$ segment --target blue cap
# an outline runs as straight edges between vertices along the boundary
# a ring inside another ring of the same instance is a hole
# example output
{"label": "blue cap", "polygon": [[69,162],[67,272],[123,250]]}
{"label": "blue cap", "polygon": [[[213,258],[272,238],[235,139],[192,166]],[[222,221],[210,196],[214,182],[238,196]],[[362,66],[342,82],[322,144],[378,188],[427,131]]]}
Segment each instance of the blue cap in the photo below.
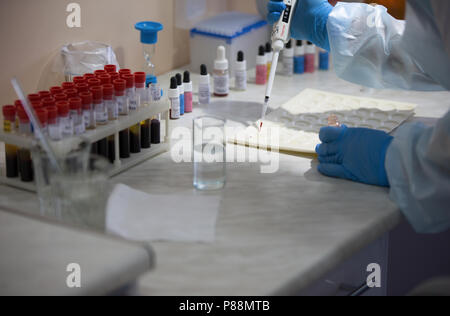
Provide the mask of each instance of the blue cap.
{"label": "blue cap", "polygon": [[135,28],[140,31],[141,31],[141,43],[148,44],[153,44],[157,43],[158,38],[157,35],[159,31],[163,30],[163,25],[157,22],[145,21],[144,22],[140,22],[135,25]]}

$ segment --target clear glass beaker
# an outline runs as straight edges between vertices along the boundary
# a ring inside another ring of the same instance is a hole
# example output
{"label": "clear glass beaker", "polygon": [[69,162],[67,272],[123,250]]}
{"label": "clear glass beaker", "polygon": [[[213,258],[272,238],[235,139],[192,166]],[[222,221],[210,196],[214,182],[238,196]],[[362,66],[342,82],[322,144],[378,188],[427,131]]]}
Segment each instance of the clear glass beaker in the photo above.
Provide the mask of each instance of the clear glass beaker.
{"label": "clear glass beaker", "polygon": [[193,120],[193,153],[194,169],[193,184],[196,189],[201,190],[215,190],[222,189],[226,183],[226,147],[225,120],[219,117],[207,116],[197,118]]}
{"label": "clear glass beaker", "polygon": [[32,155],[36,183],[42,216],[73,226],[97,230],[104,232],[106,223],[106,206],[110,191],[108,172],[111,167],[105,158],[90,155],[90,143],[81,139],[78,148],[58,157],[57,159],[62,169],[61,174],[51,165],[46,153],[38,146],[33,146]]}

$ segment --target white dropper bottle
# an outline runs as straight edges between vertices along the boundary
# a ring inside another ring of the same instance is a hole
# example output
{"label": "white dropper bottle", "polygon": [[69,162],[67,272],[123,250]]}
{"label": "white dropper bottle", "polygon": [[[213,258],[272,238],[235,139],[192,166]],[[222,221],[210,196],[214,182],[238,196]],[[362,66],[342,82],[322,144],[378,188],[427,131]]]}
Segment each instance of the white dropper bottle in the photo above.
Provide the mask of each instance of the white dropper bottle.
{"label": "white dropper bottle", "polygon": [[219,46],[217,50],[217,58],[214,63],[213,77],[214,81],[214,95],[220,97],[224,97],[228,96],[229,92],[229,63],[226,57],[226,51],[224,46]]}

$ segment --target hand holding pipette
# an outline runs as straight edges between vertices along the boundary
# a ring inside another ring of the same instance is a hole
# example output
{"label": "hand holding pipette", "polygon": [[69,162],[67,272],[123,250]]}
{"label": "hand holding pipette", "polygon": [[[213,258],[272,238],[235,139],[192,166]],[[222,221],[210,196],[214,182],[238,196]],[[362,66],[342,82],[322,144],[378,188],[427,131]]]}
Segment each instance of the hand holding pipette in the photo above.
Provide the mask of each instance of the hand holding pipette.
{"label": "hand holding pipette", "polygon": [[272,35],[272,47],[274,52],[273,56],[272,65],[267,85],[264,103],[261,118],[261,122],[259,128],[262,129],[262,120],[264,120],[268,107],[276,73],[279,56],[285,45],[290,39],[290,27],[294,13],[295,8],[297,0],[283,0],[283,5],[284,3],[285,8],[281,15],[279,21],[274,24]]}

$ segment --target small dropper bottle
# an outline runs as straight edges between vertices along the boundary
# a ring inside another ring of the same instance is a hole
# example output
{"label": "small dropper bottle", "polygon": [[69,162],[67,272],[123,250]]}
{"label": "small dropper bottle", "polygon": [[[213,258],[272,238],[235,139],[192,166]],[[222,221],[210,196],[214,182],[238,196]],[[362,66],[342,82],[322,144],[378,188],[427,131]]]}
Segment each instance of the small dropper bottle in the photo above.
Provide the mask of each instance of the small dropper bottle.
{"label": "small dropper bottle", "polygon": [[283,51],[283,71],[285,76],[292,76],[294,72],[294,49],[292,46],[292,40],[291,40],[289,41],[288,41],[284,50]]}
{"label": "small dropper bottle", "polygon": [[199,96],[199,104],[201,104],[206,105],[210,103],[211,94],[210,83],[210,75],[208,74],[207,67],[207,66],[203,64],[201,65],[200,74],[201,72],[199,83],[198,98]]}
{"label": "small dropper bottle", "polygon": [[218,97],[224,97],[228,96],[229,92],[229,64],[226,58],[226,51],[224,46],[219,46],[217,50],[217,58],[214,63],[213,77],[214,79],[214,95]]}
{"label": "small dropper bottle", "polygon": [[175,120],[180,118],[180,100],[178,86],[176,77],[172,77],[171,80],[170,88],[168,92],[168,97],[170,102],[171,108],[170,115],[172,120]]}
{"label": "small dropper bottle", "polygon": [[177,73],[176,76],[177,84],[179,92],[180,104],[180,114],[181,116],[184,115],[185,109],[184,89],[184,88],[182,75],[179,73]]}
{"label": "small dropper bottle", "polygon": [[235,66],[235,88],[236,90],[245,91],[247,88],[247,64],[242,51],[239,51],[237,55],[237,60]]}
{"label": "small dropper bottle", "polygon": [[256,59],[256,84],[259,85],[265,85],[267,81],[267,62],[266,57],[265,50],[264,46],[260,46],[259,49],[259,53]]}
{"label": "small dropper bottle", "polygon": [[193,87],[192,82],[190,78],[190,74],[189,71],[185,71],[184,74],[183,80],[184,90],[184,94],[185,112],[190,114],[193,110]]}
{"label": "small dropper bottle", "polygon": [[266,43],[265,49],[267,64],[267,80],[268,78],[269,77],[272,65],[273,53],[273,52],[272,46],[270,42]]}

